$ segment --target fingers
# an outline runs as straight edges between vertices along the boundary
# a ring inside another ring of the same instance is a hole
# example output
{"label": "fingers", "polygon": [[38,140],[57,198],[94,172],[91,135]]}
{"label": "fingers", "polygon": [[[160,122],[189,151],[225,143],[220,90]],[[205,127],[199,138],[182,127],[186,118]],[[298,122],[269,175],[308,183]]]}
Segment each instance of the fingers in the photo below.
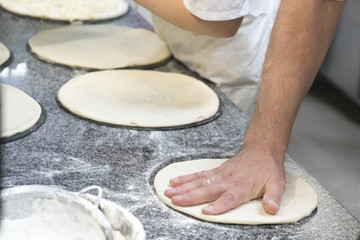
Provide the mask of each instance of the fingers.
{"label": "fingers", "polygon": [[272,179],[271,178],[266,185],[266,189],[263,197],[262,204],[263,207],[265,211],[269,214],[275,215],[279,210],[281,203],[281,199],[283,194],[284,194],[286,186],[285,181],[281,181]]}
{"label": "fingers", "polygon": [[225,212],[251,200],[251,197],[242,189],[235,188],[231,188],[220,196],[217,200],[202,209],[202,213],[208,215],[217,215]]}
{"label": "fingers", "polygon": [[165,191],[165,196],[169,197],[174,205],[184,207],[196,205],[207,202],[213,202],[201,210],[203,214],[211,215],[215,215],[223,213],[253,199],[257,199],[263,196],[262,205],[264,210],[269,214],[276,214],[279,210],[282,196],[285,191],[285,173],[282,166],[275,164],[271,164],[271,161],[266,161],[266,171],[259,171],[259,164],[255,161],[249,161],[243,162],[239,160],[229,160],[219,167],[214,169],[178,177],[170,180],[170,184],[173,188]]}
{"label": "fingers", "polygon": [[207,173],[210,171],[202,171],[200,172],[199,172],[187,175],[181,176],[171,179],[170,180],[170,184],[172,187],[176,187],[184,184],[190,182],[194,181],[198,179],[206,178],[208,176],[212,174]]}
{"label": "fingers", "polygon": [[[203,177],[201,178],[196,178],[196,179],[174,188],[166,190],[164,193],[167,197],[171,198],[173,204],[180,206],[187,206],[194,205],[206,202],[214,201],[216,199],[225,191],[228,186],[227,184],[216,184],[216,177],[207,178],[209,177]],[[197,174],[198,177],[202,176],[202,174]],[[194,179],[191,177],[184,180]]]}
{"label": "fingers", "polygon": [[[183,207],[195,205],[207,202],[215,201],[202,209],[202,213],[208,215],[217,215],[225,212],[249,201],[255,198],[261,197],[261,195],[252,196],[246,188],[239,186],[234,186],[230,187],[226,184],[208,184],[205,177],[175,188],[167,190],[165,195],[172,199],[172,204]],[[266,183],[264,189],[265,189],[262,202],[264,210],[269,214],[275,215],[279,210],[282,196],[285,191],[285,181],[278,178],[270,178]]]}
{"label": "fingers", "polygon": [[211,182],[210,178],[204,177],[202,178],[198,178],[194,180],[183,184],[173,188],[165,191],[165,196],[170,197],[170,198],[176,195],[180,195],[189,192],[198,188],[204,188],[209,187],[207,186],[211,184]]}
{"label": "fingers", "polygon": [[[262,197],[260,196],[252,196],[246,188],[237,186],[230,187],[226,184],[210,184],[207,182],[207,178],[202,178],[185,184],[175,188],[166,190],[165,195],[169,197],[174,205],[185,207],[200,204],[206,202],[214,202],[202,209],[202,213],[208,215],[217,215],[225,212],[249,201],[255,198]],[[279,210],[282,196],[285,191],[285,181],[274,180],[268,180],[265,186],[265,192],[263,196],[262,204],[265,211],[269,214],[275,215]]]}
{"label": "fingers", "polygon": [[197,188],[188,192],[171,197],[172,204],[183,207],[195,205],[200,204],[205,202],[209,202],[213,201],[219,197],[224,190],[225,188],[226,187],[217,185],[213,184],[215,185],[202,186],[204,187]]}
{"label": "fingers", "polygon": [[[202,213],[208,215],[217,215],[225,212],[258,197],[252,196],[243,188],[230,188],[224,193],[215,201],[202,209]],[[269,214],[275,215],[279,210],[281,203],[281,198],[285,191],[286,186],[285,181],[273,178],[266,183],[265,188],[265,192],[263,196],[262,205],[265,211]]]}

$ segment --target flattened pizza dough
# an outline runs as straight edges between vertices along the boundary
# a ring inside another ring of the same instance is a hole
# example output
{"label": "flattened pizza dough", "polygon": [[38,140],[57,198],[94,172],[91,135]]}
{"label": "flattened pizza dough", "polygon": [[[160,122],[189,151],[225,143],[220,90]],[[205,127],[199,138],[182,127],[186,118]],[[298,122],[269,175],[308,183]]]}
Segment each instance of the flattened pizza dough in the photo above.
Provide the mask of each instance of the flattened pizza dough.
{"label": "flattened pizza dough", "polygon": [[288,173],[286,173],[286,191],[282,198],[282,201],[279,212],[275,215],[268,214],[263,210],[261,200],[253,200],[227,212],[219,215],[205,215],[201,213],[201,209],[209,204],[201,204],[196,206],[186,207],[179,207],[172,204],[170,199],[163,194],[165,190],[169,188],[169,181],[170,179],[178,176],[211,169],[221,165],[227,159],[201,159],[192,161],[180,162],[171,164],[159,171],[155,177],[154,186],[159,199],[172,208],[187,214],[206,221],[234,224],[249,224],[253,225],[262,224],[270,224],[289,223],[297,221],[311,214],[311,212],[317,207],[317,195],[310,185],[299,178]]}
{"label": "flattened pizza dough", "polygon": [[158,63],[170,57],[171,54],[165,42],[154,33],[146,29],[125,27],[117,26],[109,24],[103,24],[101,25],[75,25],[55,28],[38,33],[29,40],[28,44],[32,52],[36,54],[39,58],[49,61],[69,66],[96,69],[109,69],[148,65]]}
{"label": "flattened pizza dough", "polygon": [[102,20],[109,19],[121,16],[128,11],[129,5],[126,1],[122,0],[60,0],[0,0],[0,5],[5,9],[16,14],[40,18],[63,21],[86,20]]}
{"label": "flattened pizza dough", "polygon": [[126,126],[147,127],[153,127],[157,128],[179,126],[199,122],[212,117],[217,113],[219,106],[219,100],[217,95],[212,89],[202,82],[192,77],[182,74],[140,70],[109,70],[105,71],[91,72],[73,79],[61,87],[58,93],[58,100],[61,105],[68,110],[78,116],[103,123]]}
{"label": "flattened pizza dough", "polygon": [[4,44],[0,42],[0,66],[4,64],[6,62],[7,62],[10,57],[10,52]]}
{"label": "flattened pizza dough", "polygon": [[37,123],[41,115],[41,106],[31,97],[22,91],[14,87],[4,84],[0,83],[1,99],[1,125],[0,138],[10,137],[16,134],[21,133],[29,129]]}

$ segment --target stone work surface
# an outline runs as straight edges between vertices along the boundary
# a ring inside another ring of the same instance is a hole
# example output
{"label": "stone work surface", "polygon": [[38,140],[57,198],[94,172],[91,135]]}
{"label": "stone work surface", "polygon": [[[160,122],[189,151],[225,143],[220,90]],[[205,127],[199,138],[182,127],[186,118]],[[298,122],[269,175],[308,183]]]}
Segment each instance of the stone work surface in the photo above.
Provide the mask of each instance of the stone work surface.
{"label": "stone work surface", "polygon": [[[13,58],[9,65],[1,70],[0,81],[19,88],[37,100],[45,108],[47,118],[41,127],[29,135],[14,141],[0,145],[2,162],[2,188],[24,185],[38,184],[55,186],[71,191],[77,191],[89,185],[100,185],[104,190],[104,197],[124,207],[136,216],[143,224],[147,239],[356,239],[360,234],[360,223],[345,209],[311,176],[288,155],[286,161],[286,169],[309,183],[318,194],[319,204],[310,216],[292,224],[255,226],[218,224],[201,221],[170,209],[157,199],[153,187],[153,178],[157,171],[166,165],[178,161],[183,161],[201,158],[229,158],[241,150],[241,142],[248,123],[247,117],[225,96],[214,86],[205,80],[218,94],[222,103],[220,116],[213,121],[202,125],[183,129],[160,131],[147,131],[101,125],[78,118],[66,112],[57,105],[56,100],[57,90],[71,78],[87,72],[81,69],[75,69],[42,62],[28,52],[26,44],[28,39],[41,30],[62,26],[66,23],[17,16],[0,9],[0,40],[11,50]],[[151,27],[141,16],[131,9],[126,15],[115,20],[102,22],[133,27],[141,27],[151,29]],[[153,70],[177,72],[197,76],[174,59]]]}

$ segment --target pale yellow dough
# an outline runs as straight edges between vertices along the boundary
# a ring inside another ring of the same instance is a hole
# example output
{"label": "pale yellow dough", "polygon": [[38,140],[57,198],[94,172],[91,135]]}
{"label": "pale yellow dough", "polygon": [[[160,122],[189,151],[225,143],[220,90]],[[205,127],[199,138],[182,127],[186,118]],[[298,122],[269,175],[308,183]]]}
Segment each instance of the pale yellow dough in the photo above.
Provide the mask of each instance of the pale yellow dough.
{"label": "pale yellow dough", "polygon": [[41,32],[32,37],[28,42],[30,49],[41,58],[49,61],[70,66],[97,69],[110,69],[149,65],[158,63],[170,57],[171,54],[165,42],[154,33],[146,29],[125,27],[106,24],[101,25],[75,25],[55,28]]}
{"label": "pale yellow dough", "polygon": [[22,91],[14,87],[0,83],[1,99],[1,126],[0,137],[10,137],[16,134],[23,132],[27,130],[36,124],[39,119],[41,115],[41,108],[39,104],[31,97]]}
{"label": "pale yellow dough", "polygon": [[125,0],[50,0],[0,0],[0,5],[5,9],[11,12],[22,15],[54,20],[66,21],[83,20],[102,20],[109,19],[121,16],[128,11],[129,5]]}
{"label": "pale yellow dough", "polygon": [[212,117],[217,113],[219,106],[219,100],[217,95],[212,89],[202,82],[192,77],[182,74],[140,70],[109,70],[89,73],[75,78],[62,86],[58,93],[58,99],[61,105],[73,113],[82,117],[104,123],[127,126],[148,127],[166,127],[179,126],[198,122]]}
{"label": "pale yellow dough", "polygon": [[0,42],[0,66],[4,64],[10,57],[10,52],[4,44]]}
{"label": "pale yellow dough", "polygon": [[206,221],[234,224],[249,224],[253,225],[264,224],[272,224],[289,223],[297,221],[311,214],[311,213],[316,207],[318,202],[316,193],[311,186],[299,178],[288,173],[286,173],[286,191],[283,196],[279,212],[275,215],[269,215],[262,209],[261,199],[257,200],[253,200],[225,213],[218,215],[205,215],[201,213],[201,209],[209,204],[201,204],[196,206],[186,207],[179,207],[172,204],[170,199],[164,195],[164,191],[169,188],[169,179],[179,176],[210,169],[220,166],[220,165],[228,159],[201,159],[192,161],[180,162],[171,164],[159,171],[155,177],[154,186],[159,199],[172,208]]}

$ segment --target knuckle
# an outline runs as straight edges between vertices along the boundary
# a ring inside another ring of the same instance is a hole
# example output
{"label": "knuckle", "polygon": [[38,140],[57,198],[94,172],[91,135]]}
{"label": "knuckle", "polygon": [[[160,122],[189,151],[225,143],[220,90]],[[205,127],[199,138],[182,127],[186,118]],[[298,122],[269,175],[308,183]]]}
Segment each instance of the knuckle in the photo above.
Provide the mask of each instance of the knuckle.
{"label": "knuckle", "polygon": [[206,171],[202,171],[194,173],[195,177],[200,179],[201,178],[207,177],[206,176]]}
{"label": "knuckle", "polygon": [[200,186],[207,186],[209,184],[207,179],[205,178],[201,178],[197,179],[197,185]]}
{"label": "knuckle", "polygon": [[279,190],[284,191],[286,190],[286,181],[281,179],[280,181],[279,179],[277,186]]}
{"label": "knuckle", "polygon": [[199,180],[200,179],[202,178],[201,172],[196,172],[195,174],[194,172],[195,179]]}
{"label": "knuckle", "polygon": [[235,194],[231,192],[227,192],[223,194],[222,197],[224,203],[231,203],[235,202],[237,198]]}

